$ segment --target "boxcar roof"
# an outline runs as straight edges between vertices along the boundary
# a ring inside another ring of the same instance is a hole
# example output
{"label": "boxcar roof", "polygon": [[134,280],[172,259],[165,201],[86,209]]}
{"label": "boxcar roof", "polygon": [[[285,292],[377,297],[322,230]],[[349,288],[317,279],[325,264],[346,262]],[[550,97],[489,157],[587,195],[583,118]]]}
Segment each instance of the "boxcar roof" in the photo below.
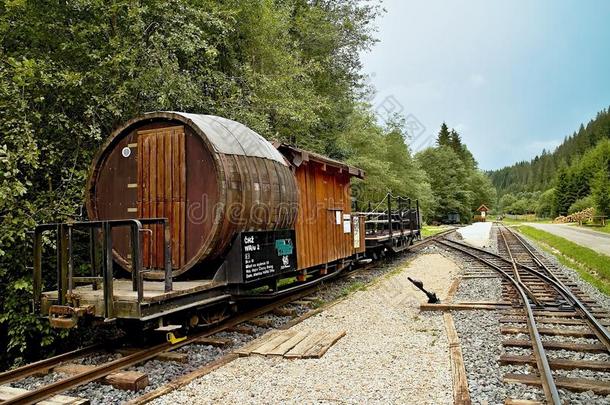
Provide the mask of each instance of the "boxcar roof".
{"label": "boxcar roof", "polygon": [[176,120],[184,123],[188,125],[202,136],[206,137],[217,152],[222,154],[252,156],[270,159],[278,162],[287,165],[285,159],[269,141],[248,127],[238,122],[218,116],[169,111],[164,111],[160,112],[150,112],[145,114],[130,121],[128,125],[132,123],[131,121],[139,121],[158,118]]}
{"label": "boxcar roof", "polygon": [[340,161],[327,157],[323,155],[305,150],[291,145],[275,142],[273,145],[281,152],[282,152],[291,163],[297,167],[304,161],[315,161],[342,170],[346,171],[349,175],[363,179],[366,173],[363,170]]}

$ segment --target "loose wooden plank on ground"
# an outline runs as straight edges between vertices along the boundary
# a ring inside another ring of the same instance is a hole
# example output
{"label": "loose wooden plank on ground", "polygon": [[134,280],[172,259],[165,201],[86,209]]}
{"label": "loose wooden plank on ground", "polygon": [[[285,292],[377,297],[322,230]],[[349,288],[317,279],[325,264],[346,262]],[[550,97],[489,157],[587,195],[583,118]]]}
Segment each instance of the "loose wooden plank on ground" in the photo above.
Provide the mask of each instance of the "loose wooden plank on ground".
{"label": "loose wooden plank on ground", "polygon": [[266,355],[278,356],[282,356],[300,342],[308,335],[308,331],[299,331],[290,338],[278,346],[274,349],[266,353]]}
{"label": "loose wooden plank on ground", "polygon": [[296,331],[288,330],[277,334],[274,338],[270,339],[265,343],[256,349],[251,352],[254,354],[258,354],[265,355],[276,348],[280,345],[296,335]]}
{"label": "loose wooden plank on ground", "polygon": [[303,358],[319,358],[323,356],[329,348],[333,345],[346,334],[345,330],[340,332],[332,333],[328,333],[307,351],[303,356]]}
{"label": "loose wooden plank on ground", "polygon": [[312,333],[311,333],[294,347],[285,354],[284,357],[289,358],[300,358],[314,345],[319,341],[326,335],[326,331],[317,331]]}
{"label": "loose wooden plank on ground", "polygon": [[234,353],[235,353],[241,356],[250,356],[251,352],[267,342],[268,339],[271,339],[281,332],[277,330],[273,330],[268,332],[262,336],[248,343],[242,347],[235,350]]}
{"label": "loose wooden plank on ground", "polygon": [[241,356],[247,356],[255,354],[266,356],[283,356],[287,358],[319,358],[325,354],[328,349],[342,337],[345,335],[345,331],[333,333],[329,333],[325,331],[318,331],[306,330],[298,331],[291,329],[286,330],[275,330],[266,334],[260,338],[235,351],[235,353]]}
{"label": "loose wooden plank on ground", "polygon": [[453,390],[454,404],[459,405],[470,405],[471,401],[469,393],[468,385],[461,347],[460,341],[454,324],[452,315],[448,313],[443,314],[446,327],[451,359],[451,365],[453,380]]}

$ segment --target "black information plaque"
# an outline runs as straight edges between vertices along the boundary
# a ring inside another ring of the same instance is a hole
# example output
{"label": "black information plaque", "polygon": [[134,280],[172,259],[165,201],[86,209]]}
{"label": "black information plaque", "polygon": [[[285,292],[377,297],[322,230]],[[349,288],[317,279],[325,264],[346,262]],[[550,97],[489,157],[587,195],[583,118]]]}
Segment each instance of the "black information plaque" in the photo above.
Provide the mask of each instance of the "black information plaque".
{"label": "black information plaque", "polygon": [[244,232],[240,234],[241,256],[241,263],[243,278],[243,282],[249,282],[278,275],[282,273],[293,271],[297,269],[296,248],[295,234],[293,230],[282,230],[278,231],[254,232]]}

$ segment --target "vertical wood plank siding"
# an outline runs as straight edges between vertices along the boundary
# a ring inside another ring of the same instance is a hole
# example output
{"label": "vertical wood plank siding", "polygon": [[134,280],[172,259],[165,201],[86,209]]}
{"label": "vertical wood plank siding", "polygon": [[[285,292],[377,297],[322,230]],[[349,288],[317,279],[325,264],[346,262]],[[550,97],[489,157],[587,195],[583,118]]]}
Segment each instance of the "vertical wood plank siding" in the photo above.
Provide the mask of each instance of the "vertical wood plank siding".
{"label": "vertical wood plank siding", "polygon": [[[335,261],[350,256],[355,252],[353,246],[353,230],[349,233],[343,233],[343,214],[350,214],[351,219],[350,180],[349,175],[334,168],[328,167],[317,162],[305,162],[295,169],[295,176],[299,192],[299,206],[297,220],[295,225],[298,267],[304,269]],[[340,224],[336,224],[335,216],[338,210],[341,216]],[[361,240],[364,234],[364,230],[361,226]]]}
{"label": "vertical wood plank siding", "polygon": [[[138,198],[137,202],[138,218],[168,217],[172,243],[172,268],[180,268],[185,262],[185,220],[186,180],[185,147],[185,135],[183,126],[175,126],[137,132],[138,147]],[[151,230],[153,234],[146,232],[143,236],[143,259],[144,267],[158,269],[163,268],[164,256],[163,244],[164,238],[162,226],[154,225],[145,228]]]}

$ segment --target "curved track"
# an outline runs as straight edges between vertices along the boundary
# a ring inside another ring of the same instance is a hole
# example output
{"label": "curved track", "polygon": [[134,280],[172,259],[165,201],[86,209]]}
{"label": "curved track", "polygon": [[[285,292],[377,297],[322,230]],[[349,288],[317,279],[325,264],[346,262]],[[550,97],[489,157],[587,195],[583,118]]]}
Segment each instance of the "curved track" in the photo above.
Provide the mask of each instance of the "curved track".
{"label": "curved track", "polygon": [[[610,334],[607,327],[608,321],[600,321],[599,317],[609,318],[609,314],[588,298],[573,284],[548,264],[546,258],[517,234],[502,225],[498,230],[498,254],[449,239],[438,240],[438,243],[475,259],[500,274],[509,286],[507,293],[513,307],[511,320],[515,323],[526,323],[526,328],[513,328],[511,330],[529,334],[530,340],[525,347],[531,347],[534,359],[527,364],[536,366],[538,373],[524,378],[516,378],[517,382],[542,386],[547,404],[562,404],[558,387],[574,391],[590,389],[602,395],[610,394],[610,383],[580,379],[557,378],[552,370],[560,364],[566,369],[585,367],[597,370],[610,370],[610,362],[559,362],[547,355],[546,346],[551,346],[540,337],[542,333],[555,333],[554,329],[538,325],[545,324],[574,325],[584,326],[588,329],[576,331],[579,335],[597,338],[601,344],[595,345],[580,345],[582,351],[594,346],[606,353],[610,352]],[[579,346],[566,343],[555,345],[577,351]],[[566,330],[563,336],[570,336],[571,331]],[[575,353],[575,358],[580,359],[579,355]],[[560,329],[557,333],[562,336]]]}

